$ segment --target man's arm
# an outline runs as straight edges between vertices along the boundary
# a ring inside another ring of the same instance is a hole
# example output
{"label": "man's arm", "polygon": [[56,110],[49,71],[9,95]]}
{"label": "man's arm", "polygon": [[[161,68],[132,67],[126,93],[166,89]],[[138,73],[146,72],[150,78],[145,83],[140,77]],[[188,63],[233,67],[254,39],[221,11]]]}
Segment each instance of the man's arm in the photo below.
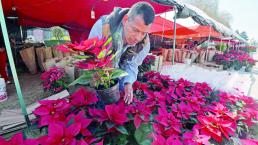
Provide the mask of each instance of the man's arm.
{"label": "man's arm", "polygon": [[100,18],[100,19],[96,21],[92,28],[88,37],[88,39],[92,38],[97,37],[100,39],[102,39],[102,18]]}
{"label": "man's arm", "polygon": [[148,43],[139,54],[137,54],[133,60],[126,63],[124,70],[128,73],[128,76],[125,76],[123,79],[123,83],[129,83],[133,84],[137,79],[138,71],[138,66],[142,64],[143,61],[148,54],[150,49],[150,43]]}
{"label": "man's arm", "polygon": [[129,104],[132,102],[133,98],[133,91],[132,84],[137,80],[138,70],[138,66],[142,64],[143,61],[148,54],[150,49],[150,43],[148,43],[143,49],[140,53],[135,56],[132,61],[127,62],[124,68],[124,70],[129,74],[123,78],[121,82],[123,83],[124,87],[125,94],[124,99],[125,102]]}

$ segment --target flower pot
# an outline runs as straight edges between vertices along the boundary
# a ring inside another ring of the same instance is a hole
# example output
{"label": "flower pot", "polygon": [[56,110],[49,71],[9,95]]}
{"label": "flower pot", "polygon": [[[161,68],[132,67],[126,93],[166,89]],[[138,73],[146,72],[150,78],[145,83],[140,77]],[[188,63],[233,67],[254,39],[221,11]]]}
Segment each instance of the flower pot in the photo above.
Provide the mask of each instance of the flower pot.
{"label": "flower pot", "polygon": [[223,65],[223,70],[225,70],[229,69],[228,65]]}
{"label": "flower pot", "polygon": [[240,65],[236,65],[235,67],[234,65],[234,70],[238,71],[239,70],[243,67]]}
{"label": "flower pot", "polygon": [[99,97],[105,104],[109,104],[116,103],[118,100],[119,102],[120,96],[119,88],[119,84],[118,80],[114,81],[116,82],[115,85],[110,88],[106,89],[96,89],[96,91]]}
{"label": "flower pot", "polygon": [[253,68],[248,66],[245,68],[245,72],[251,72],[252,69]]}

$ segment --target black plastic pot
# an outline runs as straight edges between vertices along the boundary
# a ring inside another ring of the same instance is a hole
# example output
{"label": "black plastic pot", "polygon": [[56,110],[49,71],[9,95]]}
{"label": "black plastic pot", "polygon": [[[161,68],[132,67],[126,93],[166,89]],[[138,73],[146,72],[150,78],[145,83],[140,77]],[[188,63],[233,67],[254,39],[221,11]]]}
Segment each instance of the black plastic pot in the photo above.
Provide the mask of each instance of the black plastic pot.
{"label": "black plastic pot", "polygon": [[118,102],[120,98],[119,85],[119,83],[116,79],[115,83],[117,83],[110,88],[106,89],[96,89],[96,91],[100,99],[106,104],[110,104]]}

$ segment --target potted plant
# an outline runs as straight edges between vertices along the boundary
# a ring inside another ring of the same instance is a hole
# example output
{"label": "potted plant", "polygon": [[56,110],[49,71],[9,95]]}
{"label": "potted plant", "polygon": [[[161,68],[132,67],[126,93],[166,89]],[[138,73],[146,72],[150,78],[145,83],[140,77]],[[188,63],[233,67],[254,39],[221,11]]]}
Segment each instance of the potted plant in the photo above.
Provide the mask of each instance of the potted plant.
{"label": "potted plant", "polygon": [[125,71],[112,67],[113,61],[117,53],[114,53],[111,48],[112,46],[112,37],[109,38],[104,38],[99,40],[98,38],[94,38],[83,41],[80,43],[71,43],[58,46],[58,50],[59,49],[65,52],[84,52],[85,55],[82,55],[75,57],[80,60],[75,64],[78,68],[82,69],[82,75],[78,78],[72,83],[70,85],[80,84],[82,85],[91,84],[95,89],[101,100],[106,104],[117,102],[120,99],[119,84],[118,78],[128,75]]}
{"label": "potted plant", "polygon": [[138,79],[142,79],[142,78],[144,74],[145,73],[151,71],[151,67],[155,65],[155,56],[153,55],[147,55],[145,59],[143,61],[142,65],[141,65],[138,67],[139,71],[138,75]]}
{"label": "potted plant", "polygon": [[45,72],[41,74],[40,78],[42,82],[44,90],[50,92],[52,94],[54,94],[60,92],[65,89],[66,89],[68,85],[67,76],[65,72],[64,68],[57,67],[53,67],[49,69],[51,70],[45,71]]}

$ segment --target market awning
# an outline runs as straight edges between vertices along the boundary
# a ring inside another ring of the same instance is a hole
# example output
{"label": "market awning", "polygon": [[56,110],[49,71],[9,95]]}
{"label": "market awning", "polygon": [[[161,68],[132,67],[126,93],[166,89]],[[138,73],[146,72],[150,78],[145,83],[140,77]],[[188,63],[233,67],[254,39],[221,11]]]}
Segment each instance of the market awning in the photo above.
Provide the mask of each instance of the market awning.
{"label": "market awning", "polygon": [[[153,24],[152,25],[151,30],[150,28],[150,33],[154,35],[162,36],[162,35],[168,38],[172,38],[174,33],[173,32],[174,28],[173,30],[174,22],[171,21],[161,17],[162,16],[156,16]],[[176,35],[185,35],[196,34],[197,32],[181,25],[180,24],[176,24],[176,29],[177,27],[176,31],[177,29]]]}
{"label": "market awning", "polygon": [[[78,40],[85,39],[87,36],[91,28],[97,19],[101,16],[110,13],[114,7],[129,7],[137,2],[141,0],[132,0],[128,1],[122,0],[69,0],[25,0],[27,1],[21,0],[2,0],[3,8],[6,17],[14,16],[18,18],[20,24],[24,26],[46,27],[57,26],[61,26],[69,30],[71,35],[71,39]],[[153,2],[149,0],[142,0],[149,2],[154,8],[156,13],[161,13],[166,11],[171,10],[171,6],[163,6]],[[95,11],[95,19],[91,19],[91,11]]]}
{"label": "market awning", "polygon": [[201,25],[207,25],[211,26],[218,32],[219,32],[225,36],[229,36],[233,38],[237,39],[241,41],[246,42],[242,37],[234,32],[233,31],[222,24],[216,21],[210,17],[205,13],[201,10],[189,4],[184,3],[178,0],[151,0],[158,3],[170,6],[174,6],[178,9],[177,18],[184,18],[191,17],[193,20]]}
{"label": "market awning", "polygon": [[196,27],[191,27],[189,28],[197,32],[196,34],[186,35],[178,36],[178,39],[191,38],[208,38],[210,36],[212,38],[220,38],[221,36],[221,34],[213,29],[213,28],[209,26],[204,26],[200,25]]}

